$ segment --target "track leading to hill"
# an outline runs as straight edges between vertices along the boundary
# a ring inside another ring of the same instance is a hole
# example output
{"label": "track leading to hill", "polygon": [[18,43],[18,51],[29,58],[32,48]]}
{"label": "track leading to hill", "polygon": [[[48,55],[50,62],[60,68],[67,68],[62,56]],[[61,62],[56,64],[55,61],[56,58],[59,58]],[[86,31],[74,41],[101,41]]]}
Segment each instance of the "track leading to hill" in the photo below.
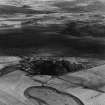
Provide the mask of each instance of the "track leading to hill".
{"label": "track leading to hill", "polygon": [[45,104],[46,105],[83,105],[83,104],[79,99],[75,97],[70,94],[68,94],[64,92],[62,92],[52,87],[44,86],[35,86],[31,87],[27,89],[26,90],[24,94],[26,94],[24,95],[30,99],[34,100],[38,100],[39,103],[41,103],[41,102]]}

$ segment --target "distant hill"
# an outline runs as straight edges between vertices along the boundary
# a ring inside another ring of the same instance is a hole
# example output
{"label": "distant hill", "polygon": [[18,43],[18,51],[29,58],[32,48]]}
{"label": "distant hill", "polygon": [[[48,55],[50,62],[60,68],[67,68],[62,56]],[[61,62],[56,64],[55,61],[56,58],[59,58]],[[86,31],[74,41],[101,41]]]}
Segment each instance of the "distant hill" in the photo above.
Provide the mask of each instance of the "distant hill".
{"label": "distant hill", "polygon": [[28,8],[28,6],[19,7],[10,5],[0,5],[0,14],[12,14],[19,13],[28,14],[32,14],[33,13],[34,14],[39,13],[37,14],[42,13],[47,13],[49,11],[45,11],[41,10],[43,11],[39,10],[34,10],[30,8]]}
{"label": "distant hill", "polygon": [[[18,0],[20,1],[14,0],[6,0],[8,1],[3,4],[1,3],[3,5],[0,5],[0,11],[1,15],[3,13],[16,13],[14,12],[19,13],[43,13],[47,11],[43,10],[43,6],[44,8],[47,7],[48,7],[48,11],[52,11],[50,10],[50,6],[51,8],[56,7],[60,9],[61,11],[74,12],[74,13],[78,12],[76,13],[81,12],[86,12],[101,11],[105,11],[105,5],[104,3],[97,0],[76,0],[72,1],[62,0],[52,0],[48,1],[50,0],[44,1],[42,3],[42,0]],[[39,11],[35,9],[37,9],[37,7],[41,9]],[[31,8],[26,8],[26,7],[30,7]],[[25,8],[23,7],[26,6]],[[10,5],[7,5],[8,4]]]}
{"label": "distant hill", "polygon": [[[95,1],[85,0],[80,0],[76,1],[68,2],[70,1],[56,2],[55,1],[53,5],[58,7],[63,10],[70,12],[87,12],[100,11],[105,11],[105,4],[99,1]],[[78,5],[80,4],[86,4],[84,5]]]}

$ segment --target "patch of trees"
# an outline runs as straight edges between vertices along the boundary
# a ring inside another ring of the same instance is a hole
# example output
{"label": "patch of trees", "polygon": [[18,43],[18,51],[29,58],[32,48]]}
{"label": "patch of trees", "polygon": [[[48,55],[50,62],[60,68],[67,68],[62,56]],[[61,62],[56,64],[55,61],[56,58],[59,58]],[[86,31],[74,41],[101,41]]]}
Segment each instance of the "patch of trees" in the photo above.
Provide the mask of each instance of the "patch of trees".
{"label": "patch of trees", "polygon": [[18,64],[14,65],[8,65],[1,69],[0,72],[0,77],[10,73],[15,71],[18,70]]}
{"label": "patch of trees", "polygon": [[69,61],[56,59],[40,59],[42,58],[35,60],[37,59],[31,59],[28,57],[29,58],[25,58],[21,61],[20,62],[20,70],[27,72],[29,75],[47,75],[58,76],[63,75],[70,72],[74,72],[84,69],[84,66],[82,64],[70,63]]}

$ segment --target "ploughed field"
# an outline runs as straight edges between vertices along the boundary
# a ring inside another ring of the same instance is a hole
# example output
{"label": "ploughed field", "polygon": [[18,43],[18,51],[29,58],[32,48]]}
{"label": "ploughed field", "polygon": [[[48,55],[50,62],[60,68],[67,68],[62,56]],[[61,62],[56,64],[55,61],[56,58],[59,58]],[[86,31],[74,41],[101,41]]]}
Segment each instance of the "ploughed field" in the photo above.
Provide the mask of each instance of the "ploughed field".
{"label": "ploughed field", "polygon": [[[26,72],[25,70],[18,69],[20,68],[19,63],[22,62],[20,63],[24,62],[18,57],[12,57],[3,56],[5,57],[1,57],[1,61],[3,61],[0,65],[2,68],[1,67],[1,71],[7,69],[5,70],[11,69],[11,71],[4,73],[0,78],[0,104],[3,105],[92,105],[99,104],[104,105],[105,90],[105,81],[104,76],[105,72],[104,67],[105,69],[105,65],[100,66],[96,67],[86,70],[79,71],[68,73],[61,75],[41,74],[41,70],[41,68],[38,69],[40,72],[39,74],[36,74],[30,75],[30,72]],[[39,57],[35,59],[28,60],[30,65],[30,61],[35,61],[39,63],[37,64],[42,64],[38,62],[40,62],[40,58]],[[49,61],[49,59],[45,57],[42,60],[41,58],[42,62]],[[55,63],[56,60],[57,59],[53,59]],[[61,58],[60,61],[61,62],[62,62]],[[58,62],[58,66],[59,68],[59,64]],[[50,60],[52,60],[51,57]]]}
{"label": "ploughed field", "polygon": [[[0,65],[3,65],[5,63],[4,67],[1,68],[1,72],[0,82],[0,104],[11,105],[45,105],[78,105],[82,105],[82,102],[77,98],[76,97],[61,91],[55,88],[48,86],[47,87],[46,81],[52,80],[51,75],[45,74],[41,76],[41,74],[35,76],[35,73],[32,77],[28,76],[26,72],[18,68],[18,64],[21,63],[21,59],[18,57],[14,57],[10,56],[12,57],[1,57],[2,63],[4,63]],[[46,86],[42,86],[45,81],[46,83]],[[39,96],[35,96],[34,96],[33,92],[34,93]],[[9,69],[11,69],[12,70],[8,72]],[[47,101],[48,99],[49,96],[49,101]],[[42,81],[40,80],[42,77]],[[2,73],[2,72],[6,72],[4,73]],[[34,88],[36,90],[33,90]],[[31,89],[32,87],[33,89]],[[39,93],[39,95],[37,94]],[[46,98],[45,96],[46,94]]]}

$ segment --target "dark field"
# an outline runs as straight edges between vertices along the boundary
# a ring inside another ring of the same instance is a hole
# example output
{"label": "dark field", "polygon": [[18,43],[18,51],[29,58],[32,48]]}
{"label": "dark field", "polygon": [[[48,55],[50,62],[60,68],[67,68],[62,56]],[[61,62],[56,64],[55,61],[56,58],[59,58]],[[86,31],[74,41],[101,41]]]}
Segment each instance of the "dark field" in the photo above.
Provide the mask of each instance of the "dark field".
{"label": "dark field", "polygon": [[[53,56],[65,56],[86,57],[90,57],[94,58],[94,57],[102,59],[105,55],[104,53],[105,51],[104,36],[102,37],[91,36],[94,34],[90,34],[90,36],[85,35],[90,33],[84,31],[84,36],[83,35],[82,30],[81,32],[80,30],[78,35],[76,32],[76,27],[71,34],[71,27],[69,27],[70,29],[69,31],[68,28],[62,29],[65,31],[60,30],[58,33],[56,29],[56,25],[54,30],[54,27],[53,30],[47,29],[41,30],[42,27],[36,30],[37,29],[28,29],[30,28],[22,29],[20,30],[15,32],[15,31],[8,33],[2,33],[0,36],[0,41],[1,55],[3,50],[4,54],[11,55],[20,55],[18,56],[24,55],[38,53],[45,53],[56,54]],[[83,36],[78,36],[80,34]],[[99,30],[100,32],[100,29],[96,30],[98,31]],[[92,28],[91,31],[93,31]]]}

